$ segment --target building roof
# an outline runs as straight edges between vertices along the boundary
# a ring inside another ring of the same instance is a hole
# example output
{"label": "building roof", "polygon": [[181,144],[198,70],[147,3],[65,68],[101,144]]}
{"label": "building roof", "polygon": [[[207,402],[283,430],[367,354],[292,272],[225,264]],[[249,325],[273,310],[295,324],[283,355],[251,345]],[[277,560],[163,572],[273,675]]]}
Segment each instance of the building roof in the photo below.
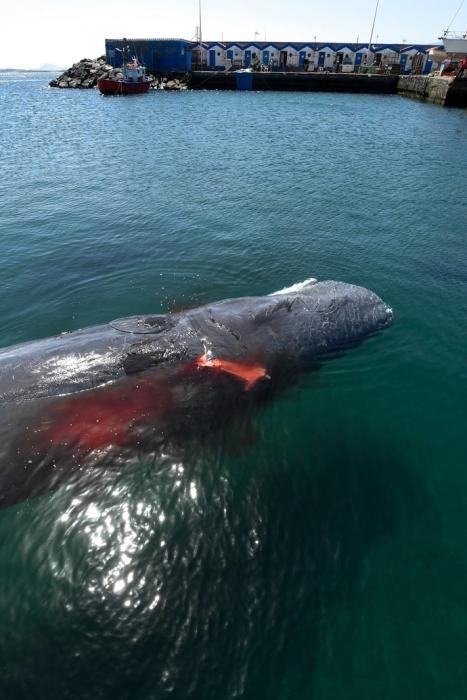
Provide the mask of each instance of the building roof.
{"label": "building roof", "polygon": [[[233,47],[237,47],[242,50],[254,47],[260,51],[270,47],[280,51],[288,48],[292,48],[298,51],[308,48],[312,48],[316,51],[321,51],[324,49],[330,49],[337,52],[347,49],[354,52],[361,51],[368,48],[368,43],[342,42],[316,42],[312,41],[302,42],[242,41],[202,41],[203,48],[208,49],[218,46],[225,49]],[[439,49],[443,48],[442,44],[435,45],[431,44],[378,44],[372,43],[370,49],[374,53],[388,49],[397,53],[408,52],[413,50],[424,52],[434,48]],[[192,46],[195,49],[200,43],[180,38],[155,38],[124,38],[128,43],[151,42],[177,42]],[[115,38],[113,39],[105,39],[105,42],[123,42],[123,38]]]}
{"label": "building roof", "polygon": [[[243,49],[254,46],[261,50],[270,47],[280,50],[291,47],[298,51],[304,48],[310,47],[318,51],[328,47],[336,52],[346,48],[355,52],[364,49],[368,49],[368,43],[342,42],[316,42],[312,41],[302,42],[281,42],[267,41],[263,42],[257,41],[248,42],[240,41],[220,41],[212,42],[203,40],[202,44],[204,48],[208,49],[212,46],[217,45],[227,49],[232,46],[236,46]],[[418,45],[394,43],[396,44],[378,44],[372,43],[370,50],[374,53],[385,49],[389,49],[398,53],[413,49],[424,51],[434,47],[433,44],[416,44]],[[200,42],[191,42],[194,47],[198,46]],[[441,48],[441,44],[436,46]]]}
{"label": "building roof", "polygon": [[180,42],[191,45],[194,43],[192,41],[180,38],[131,38],[125,37],[123,38],[106,38],[105,41],[108,42],[123,42],[123,40],[130,42],[174,42],[172,41]]}

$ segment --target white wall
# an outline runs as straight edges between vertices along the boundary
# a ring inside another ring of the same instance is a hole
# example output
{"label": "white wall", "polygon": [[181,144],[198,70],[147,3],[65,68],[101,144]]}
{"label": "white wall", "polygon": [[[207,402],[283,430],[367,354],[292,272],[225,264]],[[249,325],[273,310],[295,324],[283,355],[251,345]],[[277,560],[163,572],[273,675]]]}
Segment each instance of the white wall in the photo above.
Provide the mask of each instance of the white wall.
{"label": "white wall", "polygon": [[257,60],[259,60],[259,62],[262,62],[262,49],[259,48],[255,45],[248,45],[250,46],[246,46],[243,52],[243,58],[245,57],[245,53],[246,51],[250,51],[251,59],[250,65],[252,64],[254,60],[253,58],[253,54],[256,54]]}
{"label": "white wall", "polygon": [[286,46],[279,51],[287,51],[287,64],[286,62],[287,67],[299,67],[299,52],[294,48],[290,46]]}
{"label": "white wall", "polygon": [[355,55],[360,54],[362,55],[362,59],[360,65],[362,67],[369,67],[373,65],[374,60],[374,56],[373,52],[367,50],[369,49],[362,49],[355,53],[357,54]]}
{"label": "white wall", "polygon": [[355,51],[354,51],[347,47],[342,48],[344,49],[340,49],[335,53],[342,53],[343,55],[343,63],[349,64],[349,61],[352,66],[355,62]]}
{"label": "white wall", "polygon": [[216,45],[210,47],[207,52],[208,56],[208,66],[210,66],[210,51],[214,50],[216,52],[215,61],[215,66],[227,66],[226,54],[226,50],[222,46]]}
{"label": "white wall", "polygon": [[321,52],[325,52],[325,58],[323,66],[325,68],[332,68],[335,62],[336,52],[328,46],[321,48],[315,53],[317,54],[316,63],[318,63],[319,55]]}
{"label": "white wall", "polygon": [[312,70],[316,62],[317,64],[317,57],[315,56],[316,52],[313,48],[309,46],[306,46],[301,49],[300,50],[299,55],[303,50],[305,53],[305,57],[308,59],[309,63],[309,70]]}
{"label": "white wall", "polygon": [[233,57],[234,65],[243,65],[244,56],[243,51],[239,46],[235,45],[230,45],[226,47],[226,54],[227,56],[227,51],[232,51],[233,53]]}
{"label": "white wall", "polygon": [[263,50],[269,51],[270,60],[274,60],[276,67],[279,63],[280,52],[276,47],[272,45],[268,45],[262,50],[261,55],[261,60],[262,58],[262,54]]}

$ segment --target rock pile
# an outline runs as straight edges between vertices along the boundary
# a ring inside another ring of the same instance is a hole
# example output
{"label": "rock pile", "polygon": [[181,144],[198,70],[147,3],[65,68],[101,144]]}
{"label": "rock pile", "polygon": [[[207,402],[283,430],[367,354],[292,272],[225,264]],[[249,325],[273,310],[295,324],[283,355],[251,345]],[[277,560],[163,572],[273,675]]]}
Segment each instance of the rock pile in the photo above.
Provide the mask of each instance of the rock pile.
{"label": "rock pile", "polygon": [[172,78],[165,76],[152,76],[152,81],[151,88],[155,89],[170,90],[185,90],[189,88],[186,82],[177,78]]}
{"label": "rock pile", "polygon": [[86,59],[86,58],[76,63],[57,78],[49,82],[50,87],[69,88],[92,88],[97,84],[97,80],[102,77],[115,77],[122,72],[105,63],[105,57],[100,57],[96,60]]}
{"label": "rock pile", "polygon": [[[85,58],[76,63],[57,78],[50,81],[49,87],[83,89],[96,87],[99,78],[119,79],[122,75],[121,68],[115,68],[106,63],[105,57],[103,56],[93,60]],[[165,76],[149,76],[151,79],[151,89],[176,90],[182,90],[187,89],[187,84],[182,80]]]}

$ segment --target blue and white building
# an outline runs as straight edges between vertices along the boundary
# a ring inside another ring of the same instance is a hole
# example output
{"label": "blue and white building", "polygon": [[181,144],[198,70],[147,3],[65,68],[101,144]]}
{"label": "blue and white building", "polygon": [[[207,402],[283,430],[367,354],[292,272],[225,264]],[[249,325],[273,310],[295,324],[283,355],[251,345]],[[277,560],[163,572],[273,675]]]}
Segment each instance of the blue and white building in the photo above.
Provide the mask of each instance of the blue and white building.
{"label": "blue and white building", "polygon": [[[422,72],[429,73],[433,66],[429,51],[433,49],[433,45],[375,44],[352,43],[316,42],[225,42],[221,41],[196,43],[181,39],[126,39],[126,43],[134,54],[151,72],[158,73],[184,72],[196,69],[221,71],[258,66],[271,70],[290,71],[333,71],[338,67],[341,72],[349,72],[390,67],[395,68],[401,73]],[[106,39],[106,61],[115,67],[121,65],[121,50],[124,39]]]}
{"label": "blue and white building", "polygon": [[105,39],[106,62],[115,67],[119,67],[122,63],[122,49],[124,44],[129,47],[129,54],[130,58],[134,55],[150,71],[156,73],[183,73],[192,70],[192,42],[182,39],[145,39],[124,38],[120,39]]}
{"label": "blue and white building", "polygon": [[336,55],[337,53],[334,46],[330,44],[326,44],[319,47],[317,51],[318,56],[317,65],[317,70],[331,70],[335,64],[336,60]]}
{"label": "blue and white building", "polygon": [[338,64],[340,69],[347,72],[381,66],[400,66],[400,72],[411,72],[415,55],[427,54],[425,61],[428,61],[428,52],[432,45],[374,44],[369,48],[367,44],[320,42],[291,43],[278,42],[203,42],[201,49],[201,61],[204,68],[219,70],[228,70],[232,68],[245,68],[257,63],[276,70],[297,71],[303,70],[332,71]]}

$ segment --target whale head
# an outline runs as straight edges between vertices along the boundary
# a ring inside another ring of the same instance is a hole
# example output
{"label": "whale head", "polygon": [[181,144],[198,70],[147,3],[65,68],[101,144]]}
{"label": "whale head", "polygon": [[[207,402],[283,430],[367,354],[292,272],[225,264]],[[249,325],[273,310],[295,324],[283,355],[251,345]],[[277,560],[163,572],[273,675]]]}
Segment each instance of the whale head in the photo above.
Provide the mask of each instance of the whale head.
{"label": "whale head", "polygon": [[312,362],[331,356],[356,345],[367,337],[389,326],[393,320],[392,310],[379,296],[366,288],[342,282],[307,280],[264,297],[246,297],[221,301],[194,310],[185,317],[197,337],[203,336],[204,352],[211,352],[212,356],[236,359],[261,358],[268,367],[279,362],[288,361],[298,364]]}
{"label": "whale head", "polygon": [[325,356],[328,352],[332,354],[353,346],[357,344],[367,337],[391,325],[393,321],[393,310],[376,294],[367,288],[343,282],[306,280],[305,282],[273,294],[270,298],[286,300],[295,316],[294,322],[295,332],[299,332],[299,336],[303,346],[302,350],[305,355],[310,352],[319,357]]}

